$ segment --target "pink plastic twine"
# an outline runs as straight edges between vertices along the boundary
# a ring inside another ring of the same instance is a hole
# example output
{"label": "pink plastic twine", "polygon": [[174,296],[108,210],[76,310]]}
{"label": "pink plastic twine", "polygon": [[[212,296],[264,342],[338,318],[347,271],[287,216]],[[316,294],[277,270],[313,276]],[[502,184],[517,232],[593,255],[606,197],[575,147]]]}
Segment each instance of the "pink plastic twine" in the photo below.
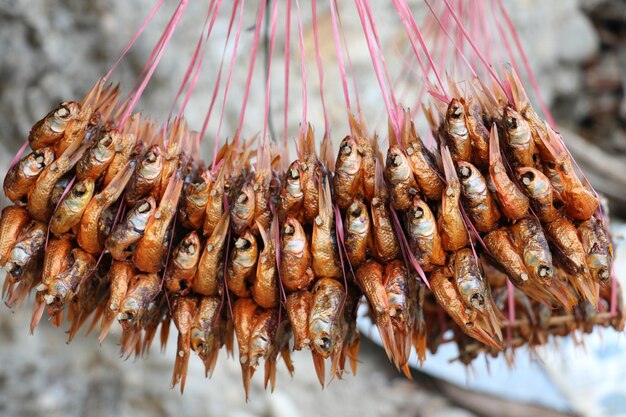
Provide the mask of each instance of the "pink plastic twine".
{"label": "pink plastic twine", "polygon": [[551,114],[544,100],[535,75],[530,66],[529,62],[514,25],[501,0],[497,0],[500,9],[511,34],[517,47],[523,63],[529,77],[529,79],[537,96],[537,99],[546,119],[551,126],[556,126]]}
{"label": "pink plastic twine", "polygon": [[18,151],[10,164],[7,172],[10,172],[13,167],[21,160],[21,157],[27,148],[29,144],[29,142],[27,138],[25,141]]}
{"label": "pink plastic twine", "polygon": [[290,55],[291,20],[291,0],[288,0],[287,3],[285,19],[285,29],[284,52],[285,61],[284,64],[284,116],[283,127],[284,131],[283,144],[283,148],[287,153],[288,147],[288,124],[289,102]]}
{"label": "pink plastic twine", "polygon": [[400,238],[399,240],[400,246],[405,248],[406,254],[410,263],[423,281],[430,290],[431,288],[429,282],[423,270],[415,258],[413,254],[410,249],[406,236],[402,230],[400,222],[397,214],[394,208],[390,206],[390,210],[395,227],[396,231],[396,236]]}
{"label": "pink plastic twine", "polygon": [[265,141],[268,122],[269,118],[271,86],[271,66],[272,58],[274,50],[276,34],[277,22],[277,18],[278,0],[274,0],[271,16],[271,28],[270,41],[269,56],[267,64],[267,72],[266,87],[265,102],[264,109],[265,107],[264,117],[263,134],[261,138],[262,141]]}
{"label": "pink plastic twine", "polygon": [[348,87],[345,64],[343,58],[343,54],[337,21],[336,4],[335,0],[329,0],[329,6],[331,13],[332,28],[333,32],[336,54],[337,56],[344,97],[348,111],[352,111],[351,109],[349,92]]}
{"label": "pink plastic twine", "polygon": [[[420,30],[405,0],[393,0],[394,5],[403,24],[411,45],[412,47],[424,74],[425,78],[427,78],[431,69],[441,89],[448,102],[450,100],[446,89],[438,72],[432,57],[429,52]],[[415,41],[414,36],[416,37],[429,63],[429,67],[425,67],[419,56],[419,52]]]}
{"label": "pink plastic twine", "polygon": [[319,37],[317,17],[317,0],[312,0],[311,4],[312,10],[312,15],[314,38],[316,60],[317,66],[320,85],[319,87],[324,119],[325,129],[325,134],[329,134],[330,127],[329,126],[329,121],[325,102],[324,93],[324,76],[320,51],[319,46]]}
{"label": "pink plastic twine", "polygon": [[241,134],[242,129],[245,116],[250,89],[252,77],[254,70],[259,43],[261,30],[263,22],[263,19],[267,2],[265,1],[261,1],[259,7],[255,28],[253,42],[250,57],[250,63],[246,82],[245,86],[242,106],[239,123],[237,131],[238,133],[236,141]]}
{"label": "pink plastic twine", "polygon": [[[348,282],[347,281],[345,264],[347,260],[347,262],[353,277],[356,281],[356,277],[351,265],[347,257],[347,253],[345,247],[344,240],[344,236],[343,223],[341,218],[341,214],[337,205],[334,205],[333,208],[335,219],[335,236],[338,243],[339,249],[339,254],[342,273],[344,284],[344,288],[346,289],[342,303],[341,311],[343,311],[347,297]],[[346,256],[346,260],[344,260],[344,251]]]}
{"label": "pink plastic twine", "polygon": [[457,24],[459,28],[470,45],[481,61],[485,66],[487,70],[496,82],[502,89],[506,91],[504,87],[499,78],[480,50],[475,43],[472,38],[466,30],[463,24],[448,1],[449,0],[443,0],[451,15]]}
{"label": "pink plastic twine", "polygon": [[386,68],[382,54],[378,55],[372,38],[377,36],[371,32],[375,32],[375,27],[371,24],[374,22],[370,20],[371,29],[368,25],[365,16],[365,7],[363,1],[365,0],[354,0],[364,33],[370,56],[387,111],[388,112],[392,127],[397,137],[400,135],[400,124],[397,113],[397,108],[392,90],[388,93],[383,76],[383,65]]}
{"label": "pink plastic twine", "polygon": [[[201,33],[196,46],[195,50],[180,87],[171,105],[169,112],[168,121],[171,119],[174,107],[188,83],[190,82],[183,100],[179,114],[183,114],[187,104],[196,85],[199,75],[200,70],[202,67],[207,46],[210,35],[221,5],[221,0],[216,4],[216,0],[211,0]],[[205,36],[204,33],[207,24],[209,24],[209,28]],[[210,25],[208,20],[211,20]]]}
{"label": "pink plastic twine", "polygon": [[[225,44],[223,50],[217,77],[212,94],[211,101],[204,120],[200,133],[200,141],[203,141],[206,131],[219,89],[226,51],[233,25],[239,0],[234,0],[233,6],[229,23]],[[218,151],[218,142],[217,137],[214,143],[212,167],[212,171],[215,172],[216,168],[216,159]]]}
{"label": "pink plastic twine", "polygon": [[[221,129],[224,114],[226,107],[226,101],[231,81],[237,54],[236,55],[241,32],[243,17],[243,13],[245,5],[245,0],[241,0],[240,10],[238,17],[238,21],[235,34],[235,39],[226,84],[223,96],[222,107],[218,124],[215,141],[215,155],[217,155],[217,145],[219,141],[219,136]],[[239,134],[237,134],[234,141],[236,147],[238,143],[239,139]],[[215,157],[213,162],[215,164]]]}
{"label": "pink plastic twine", "polygon": [[158,0],[157,2],[137,31],[129,43],[117,59],[103,78],[103,80],[107,80],[111,75],[117,66],[128,52],[142,33],[154,16],[163,3],[163,0]]}
{"label": "pink plastic twine", "polygon": [[163,42],[157,54],[144,79],[139,87],[135,92],[122,117],[119,124],[119,129],[123,129],[126,121],[132,113],[137,103],[155,70],[170,39],[188,3],[188,0],[181,0],[174,14],[172,19],[166,28],[165,35]]}
{"label": "pink plastic twine", "polygon": [[302,75],[301,81],[302,89],[302,121],[301,130],[303,134],[306,134],[307,124],[307,104],[308,100],[307,91],[307,75],[304,40],[303,29],[300,8],[299,4],[299,0],[296,0],[297,15],[298,27],[299,43],[300,49],[300,60]]}
{"label": "pink plastic twine", "polygon": [[436,20],[440,27],[451,42],[455,48],[459,56],[466,65],[469,70],[474,78],[476,78],[477,74],[473,67],[466,57],[461,49],[463,44],[461,42],[459,47],[458,41],[455,41],[444,25],[441,21],[428,1],[429,0],[424,0],[431,13]]}

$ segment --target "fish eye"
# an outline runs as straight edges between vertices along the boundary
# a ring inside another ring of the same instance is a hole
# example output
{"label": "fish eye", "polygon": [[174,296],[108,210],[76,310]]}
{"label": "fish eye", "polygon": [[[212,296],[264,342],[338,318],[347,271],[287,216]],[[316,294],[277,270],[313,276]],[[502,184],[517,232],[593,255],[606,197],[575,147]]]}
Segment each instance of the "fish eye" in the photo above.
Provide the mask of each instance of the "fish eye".
{"label": "fish eye", "polygon": [[419,219],[423,217],[424,213],[423,209],[420,207],[419,207],[415,210],[414,215],[414,217],[415,219]]}
{"label": "fish eye", "polygon": [[63,120],[68,119],[71,113],[68,107],[64,105],[62,105],[55,113],[55,117],[56,117]]}
{"label": "fish eye", "polygon": [[608,270],[604,268],[602,268],[599,273],[599,278],[600,276],[601,280],[606,280],[609,278],[609,274],[610,275]]}
{"label": "fish eye", "polygon": [[470,177],[471,173],[471,169],[468,167],[464,165],[459,168],[459,176],[464,179],[466,179]]}
{"label": "fish eye", "polygon": [[535,173],[531,171],[529,171],[520,176],[522,177],[522,181],[525,185],[529,185],[534,181],[535,177]]}
{"label": "fish eye", "polygon": [[538,268],[538,275],[541,277],[547,277],[551,275],[552,273],[552,271],[550,267],[543,265]]}
{"label": "fish eye", "polygon": [[245,203],[248,199],[248,197],[243,191],[239,196],[237,200],[238,203]]}
{"label": "fish eye", "polygon": [[341,153],[344,155],[349,155],[352,151],[352,147],[348,144],[347,143],[341,146]]}
{"label": "fish eye", "polygon": [[183,243],[184,248],[190,255],[194,255],[196,251],[196,246],[194,242],[190,241]]}
{"label": "fish eye", "polygon": [[461,104],[457,104],[453,105],[453,111],[452,115],[456,118],[459,118],[462,114],[462,107],[459,105]]}
{"label": "fish eye", "polygon": [[508,129],[516,129],[518,126],[518,121],[516,117],[510,116],[512,117],[507,117],[505,120],[505,124]]}
{"label": "fish eye", "polygon": [[100,139],[100,144],[105,147],[107,147],[111,145],[113,141],[112,137],[108,134],[106,135]]}
{"label": "fish eye", "polygon": [[80,184],[77,184],[75,189],[75,193],[80,196],[84,195],[87,191],[87,190],[86,186],[82,183],[78,183]]}
{"label": "fish eye", "polygon": [[239,238],[235,243],[236,248],[241,249],[247,249],[251,247],[251,243],[247,240],[243,238]]}
{"label": "fish eye", "polygon": [[284,230],[283,228],[284,233],[288,235],[292,235],[295,231],[295,228],[293,226],[289,225],[285,225]]}
{"label": "fish eye", "polygon": [[481,307],[485,305],[485,301],[484,297],[480,294],[473,294],[470,298],[470,303],[473,307],[477,308]]}
{"label": "fish eye", "polygon": [[362,210],[361,209],[360,205],[356,202],[354,202],[350,207],[350,212],[355,216],[360,216]]}
{"label": "fish eye", "polygon": [[292,179],[299,179],[300,177],[298,170],[296,168],[292,168],[289,172],[291,180]]}
{"label": "fish eye", "polygon": [[151,206],[149,202],[145,201],[138,207],[137,211],[142,214],[144,214],[148,212],[151,208]]}
{"label": "fish eye", "polygon": [[157,156],[154,151],[150,151],[147,155],[146,157],[146,161],[149,163],[153,163],[157,160]]}

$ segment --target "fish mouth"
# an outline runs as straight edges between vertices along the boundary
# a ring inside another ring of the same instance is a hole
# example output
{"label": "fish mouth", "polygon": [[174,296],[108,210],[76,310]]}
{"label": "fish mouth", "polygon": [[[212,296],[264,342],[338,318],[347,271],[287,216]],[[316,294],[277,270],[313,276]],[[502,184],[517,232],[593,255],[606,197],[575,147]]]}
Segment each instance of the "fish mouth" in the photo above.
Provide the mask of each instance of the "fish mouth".
{"label": "fish mouth", "polygon": [[480,310],[484,309],[485,305],[485,299],[482,294],[476,293],[471,295],[469,300],[470,304],[472,307]]}
{"label": "fish mouth", "polygon": [[323,355],[327,355],[331,352],[332,346],[333,345],[331,340],[329,336],[327,335],[322,335],[314,340],[314,345],[317,349]]}

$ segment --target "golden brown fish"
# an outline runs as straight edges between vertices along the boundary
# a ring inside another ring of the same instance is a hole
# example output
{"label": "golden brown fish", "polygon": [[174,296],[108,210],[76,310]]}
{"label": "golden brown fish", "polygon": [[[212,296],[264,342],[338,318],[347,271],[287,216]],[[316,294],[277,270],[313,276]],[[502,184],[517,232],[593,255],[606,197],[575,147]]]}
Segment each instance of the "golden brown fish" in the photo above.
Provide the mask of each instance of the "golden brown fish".
{"label": "golden brown fish", "polygon": [[93,179],[87,178],[78,181],[72,186],[69,192],[55,210],[50,221],[50,231],[56,236],[60,236],[68,232],[73,228],[80,223],[83,214],[93,196],[95,185]]}
{"label": "golden brown fish", "polygon": [[228,288],[230,291],[239,297],[251,297],[250,288],[252,279],[255,275],[258,256],[258,247],[255,238],[248,229],[235,242],[229,257],[228,262],[226,276]]}
{"label": "golden brown fish", "polygon": [[281,246],[280,277],[283,285],[286,290],[290,292],[308,288],[314,278],[314,274],[310,267],[310,256],[308,240],[300,223],[294,218],[288,217],[281,229]]}
{"label": "golden brown fish", "polygon": [[469,239],[467,230],[465,226],[461,211],[461,186],[455,170],[454,164],[447,148],[443,147],[442,152],[444,169],[447,185],[442,196],[441,208],[438,212],[438,229],[441,235],[442,247],[448,251],[455,251],[467,246]]}
{"label": "golden brown fish", "polygon": [[468,215],[479,232],[487,232],[493,229],[500,218],[500,213],[493,198],[488,190],[486,181],[478,169],[468,162],[461,161],[458,165],[458,172],[462,190]]}
{"label": "golden brown fish", "polygon": [[12,201],[16,203],[21,202],[22,204],[29,193],[30,193],[40,173],[54,161],[54,153],[51,147],[47,147],[31,152],[23,158],[10,169],[6,175],[4,180],[3,187],[5,195]]}
{"label": "golden brown fish", "polygon": [[489,174],[498,202],[503,213],[508,219],[513,221],[522,218],[528,211],[529,205],[529,201],[526,196],[508,176],[504,165],[500,151],[498,132],[497,127],[493,124],[489,138]]}
{"label": "golden brown fish", "polygon": [[300,350],[310,345],[311,341],[311,337],[309,331],[309,318],[312,306],[312,296],[310,292],[306,290],[301,290],[287,295],[285,303],[285,307],[292,329],[294,336],[294,341],[293,350]]}
{"label": "golden brown fish", "polygon": [[183,296],[188,294],[193,284],[193,280],[196,274],[201,252],[201,245],[200,240],[196,231],[192,231],[180,242],[173,252],[165,273],[165,284],[168,291]]}
{"label": "golden brown fish", "polygon": [[410,247],[416,259],[424,271],[430,271],[436,266],[443,266],[446,262],[446,257],[438,230],[435,218],[428,205],[417,196],[414,198],[411,206],[407,213],[407,235]]}
{"label": "golden brown fish", "polygon": [[198,264],[197,272],[193,282],[193,291],[204,296],[212,296],[217,295],[220,288],[220,276],[223,276],[223,268],[224,248],[227,238],[230,221],[229,213],[225,212],[211,235],[207,241]]}
{"label": "golden brown fish", "polygon": [[4,267],[8,260],[11,250],[14,246],[23,230],[30,221],[30,218],[27,210],[23,207],[15,205],[4,208],[0,217],[0,267]]}
{"label": "golden brown fish", "polygon": [[370,220],[368,210],[365,204],[358,199],[355,199],[346,211],[346,216],[344,224],[345,230],[345,240],[344,244],[348,259],[353,268],[357,268],[366,259],[370,242]]}
{"label": "golden brown fish", "polygon": [[78,117],[81,110],[80,103],[73,101],[61,103],[43,118],[36,123],[32,128],[29,134],[28,139],[30,146],[33,150],[38,150],[47,146],[54,145],[62,138],[65,132],[68,122],[73,119]]}

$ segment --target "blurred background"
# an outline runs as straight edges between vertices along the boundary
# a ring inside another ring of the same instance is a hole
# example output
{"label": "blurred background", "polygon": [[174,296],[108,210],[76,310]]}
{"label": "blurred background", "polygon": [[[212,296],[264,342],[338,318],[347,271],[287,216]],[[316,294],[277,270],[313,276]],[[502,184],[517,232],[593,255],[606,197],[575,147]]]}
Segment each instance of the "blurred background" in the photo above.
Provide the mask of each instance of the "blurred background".
{"label": "blurred background", "polygon": [[[162,355],[155,346],[147,359],[122,361],[118,356],[117,334],[111,334],[101,347],[93,334],[65,346],[66,333],[43,322],[33,336],[29,335],[30,303],[16,311],[0,308],[0,416],[331,416],[419,416],[626,415],[626,389],[618,383],[626,380],[626,343],[608,330],[589,338],[583,349],[563,340],[562,350],[533,353],[519,350],[518,372],[509,372],[502,363],[491,364],[491,373],[479,366],[472,370],[449,366],[445,351],[428,359],[424,369],[414,371],[413,382],[399,374],[374,342],[363,340],[359,372],[320,390],[309,353],[295,354],[296,376],[292,379],[281,370],[274,394],[264,391],[257,375],[252,386],[250,402],[245,403],[238,364],[223,353],[212,380],[205,380],[201,362],[192,357],[185,395],[169,388],[175,349],[170,345]],[[596,189],[609,198],[620,280],[626,275],[623,219],[626,214],[626,4],[623,0],[506,0],[506,6],[516,26],[541,89],[571,150]],[[5,172],[32,125],[60,101],[80,98],[117,58],[155,2],[151,0],[59,0],[0,0],[0,172]],[[192,1],[137,109],[165,119],[202,29],[208,1]],[[384,108],[357,13],[341,14],[363,109],[370,128],[385,129]],[[320,48],[326,80],[325,91],[333,137],[340,138],[348,131],[327,2],[319,2]],[[229,15],[221,12],[213,32],[197,88],[184,113],[193,129],[200,129],[208,107],[224,45]],[[225,104],[221,141],[235,131],[239,117],[258,2],[247,2],[239,50],[241,59],[234,71],[231,89]],[[124,59],[112,79],[128,89],[145,62],[177,2],[169,0]],[[390,1],[372,0],[387,64],[393,76],[401,72],[403,44],[398,41],[404,30]],[[315,63],[310,5],[304,0],[302,18],[308,73],[309,119],[322,133],[323,121]],[[244,134],[253,134],[262,129],[265,85],[261,48],[246,115]],[[301,120],[301,71],[298,52],[292,48],[289,115],[289,135],[294,135]],[[271,113],[274,125],[283,127],[283,51],[273,57]],[[411,2],[419,23],[427,12],[421,1]],[[217,117],[211,119],[207,133],[211,141],[215,138]],[[292,43],[297,35],[296,21],[292,21]],[[276,45],[283,45],[280,29]],[[409,97],[404,105],[417,106]],[[217,115],[223,109],[218,98]],[[202,157],[211,159],[207,149]]]}

